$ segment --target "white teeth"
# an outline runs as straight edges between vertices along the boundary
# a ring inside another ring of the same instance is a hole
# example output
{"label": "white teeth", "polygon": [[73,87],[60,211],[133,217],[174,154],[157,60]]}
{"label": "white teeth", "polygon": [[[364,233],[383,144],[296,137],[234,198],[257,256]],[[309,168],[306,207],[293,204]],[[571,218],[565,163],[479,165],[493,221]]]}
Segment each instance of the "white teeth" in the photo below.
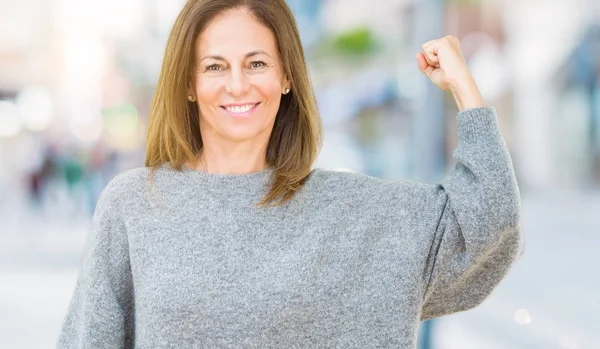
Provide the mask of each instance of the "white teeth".
{"label": "white teeth", "polygon": [[227,110],[234,113],[244,113],[246,112],[255,106],[255,104],[247,104],[249,105],[239,106],[232,106],[226,107],[226,111]]}

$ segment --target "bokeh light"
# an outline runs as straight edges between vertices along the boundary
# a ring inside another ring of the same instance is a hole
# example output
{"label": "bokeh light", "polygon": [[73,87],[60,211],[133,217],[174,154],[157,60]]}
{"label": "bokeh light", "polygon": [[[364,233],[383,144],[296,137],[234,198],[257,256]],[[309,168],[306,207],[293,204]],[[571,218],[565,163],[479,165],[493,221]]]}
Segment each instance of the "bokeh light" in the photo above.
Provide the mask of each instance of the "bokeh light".
{"label": "bokeh light", "polygon": [[13,102],[0,100],[0,137],[12,137],[17,135],[22,129],[22,125],[20,120],[18,107]]}
{"label": "bokeh light", "polygon": [[530,315],[528,311],[525,309],[518,309],[515,313],[514,317],[516,322],[521,325],[530,324],[532,320]]}
{"label": "bokeh light", "polygon": [[18,96],[16,101],[23,123],[29,130],[36,131],[42,131],[48,128],[52,122],[53,114],[53,101],[51,93],[47,89],[40,87],[30,87],[21,91]]}
{"label": "bokeh light", "polygon": [[129,148],[137,145],[138,140],[136,136],[139,125],[137,111],[134,105],[129,103],[106,109],[102,112],[105,128],[109,142],[114,146],[119,149]]}

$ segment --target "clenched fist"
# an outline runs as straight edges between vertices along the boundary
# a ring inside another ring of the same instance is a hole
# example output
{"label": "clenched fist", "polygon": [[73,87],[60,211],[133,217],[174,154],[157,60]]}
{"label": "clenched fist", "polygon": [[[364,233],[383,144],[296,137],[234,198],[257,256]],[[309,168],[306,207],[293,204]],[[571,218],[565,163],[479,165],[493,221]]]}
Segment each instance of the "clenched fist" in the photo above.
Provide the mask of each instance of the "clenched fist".
{"label": "clenched fist", "polygon": [[416,54],[419,69],[437,86],[443,90],[452,92],[460,110],[476,107],[485,106],[477,86],[469,70],[461,49],[459,41],[456,37],[450,35],[439,39],[429,41],[422,45],[422,51]]}

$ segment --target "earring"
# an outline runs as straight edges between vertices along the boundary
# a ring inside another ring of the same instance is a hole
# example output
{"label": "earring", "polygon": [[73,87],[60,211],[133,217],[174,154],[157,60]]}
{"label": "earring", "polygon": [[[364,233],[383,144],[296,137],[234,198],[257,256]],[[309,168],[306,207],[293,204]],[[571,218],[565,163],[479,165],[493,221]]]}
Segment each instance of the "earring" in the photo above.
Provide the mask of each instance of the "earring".
{"label": "earring", "polygon": [[288,89],[287,87],[284,91],[283,95],[284,93],[284,95],[289,93],[290,91],[289,87]]}
{"label": "earring", "polygon": [[188,99],[191,103],[192,101],[193,103],[194,99],[192,95],[190,95],[189,94]]}

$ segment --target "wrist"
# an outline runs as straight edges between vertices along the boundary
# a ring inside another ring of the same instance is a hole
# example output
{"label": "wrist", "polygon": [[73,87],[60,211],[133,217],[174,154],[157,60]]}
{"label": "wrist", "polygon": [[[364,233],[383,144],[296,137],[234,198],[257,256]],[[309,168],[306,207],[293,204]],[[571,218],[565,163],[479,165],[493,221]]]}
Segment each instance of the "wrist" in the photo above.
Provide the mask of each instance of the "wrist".
{"label": "wrist", "polygon": [[460,112],[468,109],[486,106],[475,81],[471,78],[467,79],[462,79],[455,83],[450,83],[449,89],[453,96]]}

